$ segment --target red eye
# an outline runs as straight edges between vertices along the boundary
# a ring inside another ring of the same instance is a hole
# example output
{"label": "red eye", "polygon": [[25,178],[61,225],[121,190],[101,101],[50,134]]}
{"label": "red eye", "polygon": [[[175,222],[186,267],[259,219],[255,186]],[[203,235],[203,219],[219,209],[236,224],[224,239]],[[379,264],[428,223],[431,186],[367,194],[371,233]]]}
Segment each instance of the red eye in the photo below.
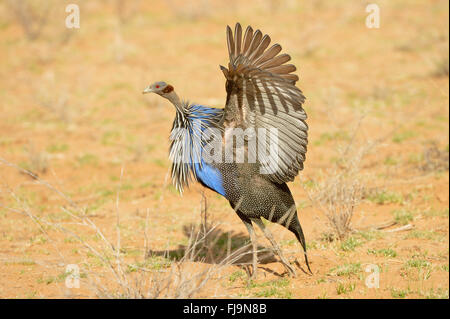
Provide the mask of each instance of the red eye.
{"label": "red eye", "polygon": [[160,86],[158,85],[156,85],[156,88],[160,88]]}

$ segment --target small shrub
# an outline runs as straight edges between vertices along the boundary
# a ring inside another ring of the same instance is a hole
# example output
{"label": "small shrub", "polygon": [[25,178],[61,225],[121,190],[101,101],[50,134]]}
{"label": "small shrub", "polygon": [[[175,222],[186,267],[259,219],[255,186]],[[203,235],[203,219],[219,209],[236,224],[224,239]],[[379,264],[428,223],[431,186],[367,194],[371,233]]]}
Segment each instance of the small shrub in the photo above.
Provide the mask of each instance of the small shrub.
{"label": "small shrub", "polygon": [[331,275],[339,276],[339,277],[343,276],[348,277],[358,274],[362,271],[361,264],[359,263],[351,263],[349,264],[345,264],[331,269],[329,273]]}
{"label": "small shrub", "polygon": [[346,294],[355,290],[355,284],[353,283],[343,284],[345,283],[339,283],[336,288],[337,293],[338,295],[345,294]]}
{"label": "small shrub", "polygon": [[367,196],[367,199],[372,202],[381,205],[395,203],[399,203],[399,204],[403,203],[403,197],[399,194],[393,192],[383,191],[376,192]]}
{"label": "small shrub", "polygon": [[341,250],[346,251],[354,251],[356,247],[361,245],[362,244],[361,240],[359,240],[354,237],[349,237],[349,238],[342,242],[340,246]]}
{"label": "small shrub", "polygon": [[412,212],[405,210],[396,210],[394,211],[393,212],[394,216],[394,220],[398,223],[402,225],[405,225],[412,221],[413,221],[414,217],[412,213]]}
{"label": "small shrub", "polygon": [[387,248],[389,249],[382,249],[376,250],[372,249],[368,249],[368,254],[372,254],[377,256],[392,257],[396,257],[397,255],[396,251],[393,250],[393,249]]}

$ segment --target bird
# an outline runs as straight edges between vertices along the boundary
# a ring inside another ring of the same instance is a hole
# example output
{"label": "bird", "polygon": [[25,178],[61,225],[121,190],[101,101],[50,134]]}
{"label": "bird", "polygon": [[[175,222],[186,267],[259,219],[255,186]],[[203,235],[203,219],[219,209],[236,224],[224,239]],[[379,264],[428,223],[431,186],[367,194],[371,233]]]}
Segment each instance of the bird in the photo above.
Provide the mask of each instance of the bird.
{"label": "bird", "polygon": [[[298,69],[292,64],[287,64],[291,59],[290,55],[282,52],[282,48],[278,43],[270,46],[271,40],[270,36],[248,26],[244,31],[238,21],[233,32],[229,25],[226,29],[226,36],[229,58],[228,67],[219,66],[225,78],[226,100],[223,109],[205,106],[183,100],[177,95],[172,85],[164,81],[155,82],[144,88],[143,93],[155,93],[168,100],[174,105],[176,113],[170,136],[169,158],[172,162],[171,175],[175,187],[181,192],[193,182],[197,182],[224,197],[247,228],[252,246],[252,277],[256,278],[258,262],[256,236],[253,224],[257,225],[272,245],[273,252],[277,255],[289,276],[296,276],[296,271],[285,257],[270,231],[265,225],[263,219],[282,225],[293,233],[302,246],[307,270],[312,274],[307,253],[305,237],[298,216],[294,199],[287,183],[292,182],[303,168],[306,157],[308,138],[307,114],[303,107],[306,98],[303,93],[295,84],[300,79],[294,72]],[[267,149],[276,151],[267,155]]]}

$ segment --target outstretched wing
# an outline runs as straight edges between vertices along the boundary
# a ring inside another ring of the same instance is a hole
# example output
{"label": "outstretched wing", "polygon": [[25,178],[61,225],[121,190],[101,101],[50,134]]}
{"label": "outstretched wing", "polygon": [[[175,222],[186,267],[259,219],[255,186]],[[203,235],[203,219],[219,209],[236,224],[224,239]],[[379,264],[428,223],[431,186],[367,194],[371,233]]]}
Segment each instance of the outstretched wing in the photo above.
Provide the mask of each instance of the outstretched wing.
{"label": "outstretched wing", "polygon": [[[227,39],[230,62],[228,68],[220,66],[226,78],[227,102],[224,110],[223,125],[225,129],[229,128],[254,129],[256,133],[261,128],[267,133],[265,139],[258,138],[257,143],[258,150],[263,147],[266,151],[269,147],[269,142],[277,141],[277,156],[265,156],[266,152],[258,152],[257,159],[269,179],[279,183],[293,181],[298,172],[303,169],[307,147],[307,133],[308,127],[305,121],[307,116],[302,107],[305,99],[300,89],[294,86],[299,77],[291,72],[297,71],[293,64],[285,64],[292,58],[287,54],[279,54],[282,50],[280,45],[276,44],[268,48],[271,40],[267,34],[263,36],[260,30],[255,31],[249,26],[242,37],[242,26],[238,23],[235,28],[234,37],[231,29],[227,26]],[[254,151],[249,148],[248,152]]]}

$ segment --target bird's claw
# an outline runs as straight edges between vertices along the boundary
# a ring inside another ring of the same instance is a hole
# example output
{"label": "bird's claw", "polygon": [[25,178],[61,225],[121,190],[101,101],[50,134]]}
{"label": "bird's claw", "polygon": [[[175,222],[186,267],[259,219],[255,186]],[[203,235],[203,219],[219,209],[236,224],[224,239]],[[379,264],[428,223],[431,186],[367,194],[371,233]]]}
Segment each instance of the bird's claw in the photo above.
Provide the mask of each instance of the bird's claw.
{"label": "bird's claw", "polygon": [[295,270],[292,266],[288,264],[284,264],[285,267],[289,276],[289,277],[296,278],[297,274],[296,276],[296,272]]}

